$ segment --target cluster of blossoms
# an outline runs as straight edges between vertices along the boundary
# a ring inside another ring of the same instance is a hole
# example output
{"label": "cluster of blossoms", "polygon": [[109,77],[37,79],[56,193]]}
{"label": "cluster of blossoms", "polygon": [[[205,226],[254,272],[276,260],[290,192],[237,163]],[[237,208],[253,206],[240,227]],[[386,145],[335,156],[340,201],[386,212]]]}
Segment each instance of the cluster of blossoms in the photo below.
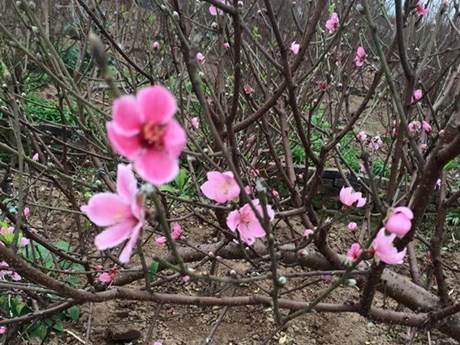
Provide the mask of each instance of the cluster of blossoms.
{"label": "cluster of blossoms", "polygon": [[[114,151],[130,160],[131,164],[119,164],[117,170],[116,193],[99,193],[92,196],[86,205],[81,206],[82,211],[95,225],[107,228],[95,237],[95,244],[99,251],[115,247],[128,240],[120,255],[120,262],[125,263],[129,262],[132,251],[140,236],[145,219],[144,201],[137,184],[133,170],[144,180],[156,186],[160,186],[173,180],[179,171],[178,158],[186,144],[186,135],[184,129],[172,118],[177,109],[175,97],[163,86],[152,86],[140,90],[136,96],[122,96],[115,100],[113,106],[113,119],[106,124],[109,141]],[[265,232],[252,207],[262,216],[263,212],[259,200],[254,199],[252,205],[246,204],[241,208],[230,213],[227,219],[227,224],[230,230],[238,232],[242,241],[250,245],[254,243],[255,239],[264,236]],[[214,202],[224,203],[237,199],[240,193],[240,189],[231,172],[220,172],[214,171],[207,174],[208,181],[201,186],[202,192]],[[179,240],[183,234],[179,223],[173,223],[171,235],[173,240]],[[112,270],[107,273],[101,273],[99,281],[112,282],[117,272]],[[192,118],[192,128],[199,129],[199,118]],[[274,219],[274,212],[268,204],[267,211],[270,221]],[[157,244],[167,243],[166,237],[160,237],[156,239]],[[253,89],[249,90],[245,87],[245,93],[252,93]]]}
{"label": "cluster of blossoms", "polygon": [[[413,213],[408,207],[397,207],[394,209],[390,209],[388,214],[384,221],[384,227],[380,229],[369,251],[378,259],[388,264],[401,264],[406,253],[406,249],[399,252],[393,243],[396,237],[404,237],[410,230],[412,225]],[[362,193],[354,191],[352,187],[343,187],[339,194],[339,199],[345,208],[354,206],[359,208],[365,206],[367,200],[362,197]],[[349,260],[354,261],[361,255],[362,249],[359,243],[353,243],[346,256]],[[355,231],[358,225],[353,222],[348,224],[347,228],[351,232]],[[308,228],[303,236],[307,237],[314,233]]]}
{"label": "cluster of blossoms", "polygon": [[380,148],[383,144],[383,142],[380,136],[376,136],[372,137],[368,136],[364,131],[360,131],[357,136],[360,141],[365,145],[366,145],[371,149],[375,151],[379,150]]}
{"label": "cluster of blossoms", "polygon": [[[223,204],[235,200],[239,197],[241,190],[236,181],[232,172],[222,172],[213,171],[207,173],[207,180],[200,188],[204,195],[208,198],[218,203]],[[264,237],[266,233],[263,227],[260,223],[251,205],[247,203],[240,208],[229,213],[226,222],[229,229],[234,232],[237,231],[242,241],[249,245],[254,243],[256,238]],[[263,210],[259,200],[254,198],[252,205],[261,218],[263,216]],[[270,205],[266,205],[266,211],[270,221],[274,220],[274,211]],[[253,176],[258,176],[258,171],[252,169],[249,173]],[[250,192],[249,188],[245,188],[246,193]]]}
{"label": "cluster of blossoms", "polygon": [[[406,253],[406,247],[402,251],[398,251],[394,244],[396,237],[402,238],[409,232],[412,226],[413,212],[407,207],[402,206],[394,209],[390,209],[388,214],[384,221],[384,227],[381,228],[377,234],[369,251],[376,259],[391,265],[398,264],[402,264]],[[352,261],[354,261],[362,254],[362,247],[357,243],[353,243],[347,254],[347,258]],[[351,222],[348,227],[350,228]]]}
{"label": "cluster of blossoms", "polygon": [[22,279],[22,278],[17,272],[6,269],[10,266],[5,261],[1,261],[3,262],[0,262],[0,280],[6,280],[7,277],[14,281],[18,281]]}
{"label": "cluster of blossoms", "polygon": [[172,118],[177,109],[176,101],[174,97],[168,90],[161,86],[152,86],[140,90],[136,96],[122,96],[114,101],[113,110],[113,120],[106,123],[109,142],[115,151],[130,160],[132,164],[127,165],[119,164],[117,171],[116,193],[100,193],[92,196],[87,205],[81,207],[82,212],[94,223],[98,226],[107,228],[95,238],[95,245],[100,250],[112,248],[129,239],[122,251],[120,257],[122,263],[129,262],[132,251],[140,235],[145,219],[145,214],[142,196],[139,191],[133,169],[146,181],[156,186],[167,183],[175,178],[179,170],[178,158],[186,143],[186,134],[182,127]]}

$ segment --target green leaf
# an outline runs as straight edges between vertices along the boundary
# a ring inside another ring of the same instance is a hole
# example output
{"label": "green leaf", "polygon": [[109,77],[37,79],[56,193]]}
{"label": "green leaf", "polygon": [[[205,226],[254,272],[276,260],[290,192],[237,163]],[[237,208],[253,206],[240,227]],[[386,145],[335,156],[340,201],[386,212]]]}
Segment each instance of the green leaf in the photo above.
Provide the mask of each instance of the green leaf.
{"label": "green leaf", "polygon": [[174,181],[174,182],[179,189],[181,189],[184,187],[185,187],[187,180],[187,171],[184,169],[180,169],[178,175]]}
{"label": "green leaf", "polygon": [[174,194],[177,193],[177,189],[170,185],[164,185],[159,187],[159,190],[163,192],[169,192]]}
{"label": "green leaf", "polygon": [[78,321],[80,314],[80,307],[78,306],[73,306],[66,310],[66,312],[70,319],[71,319],[74,321]]}
{"label": "green leaf", "polygon": [[29,332],[28,333],[30,337],[37,337],[42,340],[46,337],[48,332],[48,328],[46,324],[43,322],[39,322],[35,328],[33,328],[33,330]]}
{"label": "green leaf", "polygon": [[159,266],[159,262],[157,261],[152,261],[149,268],[149,281],[152,282],[154,281],[156,277],[156,273],[158,272]]}
{"label": "green leaf", "polygon": [[64,325],[62,321],[56,321],[53,325],[53,329],[59,332],[63,332],[64,328]]}
{"label": "green leaf", "polygon": [[60,240],[56,242],[55,245],[57,248],[67,252],[70,251],[71,251],[71,247],[70,243],[67,242],[62,240]]}

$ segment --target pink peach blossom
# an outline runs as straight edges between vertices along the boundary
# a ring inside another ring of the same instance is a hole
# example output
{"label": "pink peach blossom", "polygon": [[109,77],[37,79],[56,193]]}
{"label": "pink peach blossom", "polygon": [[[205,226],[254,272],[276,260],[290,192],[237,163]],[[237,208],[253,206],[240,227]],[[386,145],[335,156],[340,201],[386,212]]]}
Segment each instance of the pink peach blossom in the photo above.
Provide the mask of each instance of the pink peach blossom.
{"label": "pink peach blossom", "polygon": [[356,203],[356,207],[361,208],[359,207],[363,207],[366,203],[366,199],[362,197],[362,193],[358,192],[355,192],[352,187],[342,187],[342,188],[339,194],[339,199],[345,207],[350,207],[354,204]]}
{"label": "pink peach blossom", "polygon": [[[242,241],[250,245],[254,243],[256,238],[265,237],[265,231],[263,227],[259,222],[255,214],[248,203],[246,204],[238,210],[231,211],[226,220],[228,228],[233,232],[238,231]],[[252,202],[259,215],[263,218],[263,211],[259,199],[254,199]],[[270,205],[265,205],[270,222],[274,219],[274,211]]]}
{"label": "pink peach blossom", "polygon": [[357,136],[359,137],[357,138],[361,141],[363,141],[363,142],[367,140],[368,138],[367,134],[363,131],[360,131]]}
{"label": "pink peach blossom", "polygon": [[272,189],[271,193],[274,198],[278,200],[280,199],[280,195],[278,191],[276,189]]}
{"label": "pink peach blossom", "polygon": [[154,345],[161,345],[163,344],[159,341],[157,341],[152,344]]}
{"label": "pink peach blossom", "polygon": [[310,229],[305,229],[303,236],[307,239],[312,235],[314,234],[314,230]]}
{"label": "pink peach blossom", "polygon": [[423,152],[424,151],[428,148],[428,145],[425,143],[421,143],[423,144],[420,144],[420,148]]}
{"label": "pink peach blossom", "polygon": [[160,48],[161,47],[159,42],[158,41],[154,41],[152,45],[152,48],[154,51],[158,51]]}
{"label": "pink peach blossom", "polygon": [[190,280],[190,276],[188,275],[183,275],[185,276],[181,276],[181,280],[184,282],[188,282]]}
{"label": "pink peach blossom", "polygon": [[165,236],[161,236],[157,238],[156,237],[155,241],[157,244],[162,245],[166,244],[167,242],[167,238]]}
{"label": "pink peach blossom", "polygon": [[412,101],[413,102],[415,102],[419,100],[423,97],[423,93],[422,89],[416,89],[413,94]]}
{"label": "pink peach blossom", "polygon": [[30,216],[30,214],[31,212],[29,207],[25,207],[23,210],[23,216],[26,217]]}
{"label": "pink peach blossom", "polygon": [[244,84],[244,90],[245,94],[249,95],[253,93],[254,91],[254,90],[250,85],[246,84],[245,86]]}
{"label": "pink peach blossom", "polygon": [[326,27],[329,31],[330,34],[335,32],[338,28],[339,24],[339,19],[337,13],[334,12],[326,22]]}
{"label": "pink peach blossom", "polygon": [[24,237],[22,237],[20,241],[20,246],[25,247],[23,246],[27,246],[30,242],[30,240],[28,238]]}
{"label": "pink peach blossom", "polygon": [[422,127],[423,129],[427,134],[431,133],[432,129],[431,125],[426,121],[424,119],[422,122]]}
{"label": "pink peach blossom", "polygon": [[362,67],[364,63],[364,58],[365,60],[366,53],[363,47],[359,46],[357,49],[355,58],[354,60],[357,67]]}
{"label": "pink peach blossom", "polygon": [[196,55],[196,60],[200,63],[204,63],[205,61],[205,56],[200,52],[199,51]]}
{"label": "pink peach blossom", "polygon": [[223,46],[225,49],[229,49],[230,47],[230,46],[229,42],[225,42],[224,44],[223,42]]}
{"label": "pink peach blossom", "polygon": [[370,142],[369,141],[369,146],[370,148],[375,150],[379,150],[382,145],[383,145],[383,141],[381,140],[380,136],[374,136]]}
{"label": "pink peach blossom", "polygon": [[172,223],[172,230],[171,235],[174,240],[178,240],[181,239],[183,231],[182,233],[182,229],[181,226],[179,223],[175,222],[176,223]]}
{"label": "pink peach blossom", "polygon": [[197,130],[198,129],[199,129],[200,122],[198,117],[195,117],[191,119],[191,124],[193,128]]}
{"label": "pink peach blossom", "polygon": [[403,206],[397,207],[393,210],[390,210],[389,214],[384,221],[384,226],[388,232],[396,235],[401,238],[404,237],[411,228],[412,225],[413,213],[410,208]]}
{"label": "pink peach blossom", "polygon": [[0,326],[0,334],[5,334],[7,332],[7,328],[4,326]]}
{"label": "pink peach blossom", "polygon": [[[209,10],[209,12],[212,16],[223,15],[224,13],[222,9],[220,9],[213,5],[210,5]],[[219,0],[220,3],[226,3],[226,1],[224,0]]]}
{"label": "pink peach blossom", "polygon": [[398,264],[402,264],[406,253],[406,247],[402,252],[398,252],[396,246],[395,248],[393,242],[396,237],[396,234],[390,234],[388,237],[385,232],[385,228],[381,228],[377,235],[375,239],[371,250],[377,258],[390,265]]}
{"label": "pink peach blossom", "polygon": [[351,261],[356,261],[361,254],[362,252],[361,246],[357,243],[353,243],[355,244],[352,244],[346,255]]}
{"label": "pink peach blossom", "polygon": [[172,118],[177,109],[175,97],[163,86],[158,85],[151,87],[144,88],[137,93],[137,97],[131,96],[122,96],[114,101],[113,110],[113,121],[107,122],[108,138],[115,151],[133,161],[136,172],[145,180],[157,186],[167,183],[174,179],[179,171],[178,158],[186,143],[186,134],[180,125]]}
{"label": "pink peach blossom", "polygon": [[37,161],[39,161],[39,153],[35,153],[32,157],[32,160]]}
{"label": "pink peach blossom", "polygon": [[290,49],[292,53],[296,55],[297,54],[299,53],[300,45],[301,44],[297,44],[295,41],[291,43]]}
{"label": "pink peach blossom", "polygon": [[421,129],[421,123],[418,121],[414,121],[416,120],[412,121],[408,124],[408,128],[410,133],[414,133]]}
{"label": "pink peach blossom", "polygon": [[416,10],[419,15],[425,15],[429,13],[429,9],[424,7],[423,1],[421,0],[419,0],[417,4]]}
{"label": "pink peach blossom", "polygon": [[98,278],[100,282],[108,283],[112,283],[115,279],[117,274],[117,269],[115,268],[110,268],[108,272],[104,272],[100,274]]}
{"label": "pink peach blossom", "polygon": [[347,227],[350,232],[354,232],[355,231],[357,227],[357,223],[353,222],[350,222],[347,226]]}
{"label": "pink peach blossom", "polygon": [[210,199],[215,201],[219,203],[225,203],[234,199],[237,198],[240,192],[240,188],[236,182],[233,173],[229,171],[227,172],[221,173],[217,171],[207,172],[207,177],[208,181],[203,184],[200,188],[204,195]]}
{"label": "pink peach blossom", "polygon": [[98,250],[104,250],[115,247],[130,238],[121,253],[120,257],[120,261],[124,263],[129,262],[132,250],[138,239],[144,222],[144,211],[141,200],[138,196],[137,182],[134,176],[131,165],[118,164],[116,189],[117,193],[99,193],[92,196],[87,205],[81,207],[82,212],[96,225],[102,227],[109,227],[95,237],[95,244]]}

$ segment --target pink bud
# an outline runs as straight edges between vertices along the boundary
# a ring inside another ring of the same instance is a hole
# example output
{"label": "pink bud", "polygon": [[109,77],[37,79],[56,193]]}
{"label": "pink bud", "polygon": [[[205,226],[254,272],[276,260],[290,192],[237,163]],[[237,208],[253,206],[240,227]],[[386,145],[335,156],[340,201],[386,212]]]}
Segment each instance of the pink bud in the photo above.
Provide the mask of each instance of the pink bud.
{"label": "pink bud", "polygon": [[32,158],[32,160],[37,161],[39,161],[39,154],[37,153],[35,153]]}
{"label": "pink bud", "polygon": [[412,226],[413,213],[410,208],[402,206],[403,207],[397,207],[391,211],[391,208],[389,214],[384,221],[384,225],[386,230],[390,233],[394,234],[399,237],[404,237],[408,233]]}
{"label": "pink bud", "polygon": [[355,231],[357,227],[357,223],[353,222],[350,222],[347,226],[347,227],[350,232],[354,232]]}
{"label": "pink bud", "polygon": [[292,53],[296,55],[297,54],[299,53],[300,45],[301,44],[297,44],[295,41],[291,43],[290,49]]}
{"label": "pink bud", "polygon": [[164,245],[167,241],[166,237],[162,236],[157,238],[156,237],[155,242],[160,245]]}
{"label": "pink bud", "polygon": [[196,55],[196,60],[200,63],[204,63],[205,61],[205,56],[200,52],[199,51]]}
{"label": "pink bud", "polygon": [[23,215],[24,217],[28,217],[30,214],[31,213],[29,207],[25,207],[23,211]]}
{"label": "pink bud", "polygon": [[198,117],[195,117],[191,119],[191,124],[193,128],[197,130],[198,129],[199,129],[200,122]]}
{"label": "pink bud", "polygon": [[246,84],[244,87],[244,92],[248,95],[252,94],[254,91],[254,90],[250,85]]}
{"label": "pink bud", "polygon": [[152,49],[155,51],[158,51],[160,48],[160,43],[158,41],[154,41],[152,45]]}
{"label": "pink bud", "polygon": [[314,230],[310,229],[306,229],[304,232],[303,236],[307,239],[312,235],[314,234]]}

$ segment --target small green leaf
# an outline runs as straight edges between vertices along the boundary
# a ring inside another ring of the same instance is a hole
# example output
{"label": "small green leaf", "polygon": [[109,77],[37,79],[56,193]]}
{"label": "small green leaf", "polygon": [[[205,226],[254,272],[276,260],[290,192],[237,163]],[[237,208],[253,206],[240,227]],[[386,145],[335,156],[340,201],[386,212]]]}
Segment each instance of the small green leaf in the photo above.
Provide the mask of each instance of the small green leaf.
{"label": "small green leaf", "polygon": [[156,277],[156,273],[158,272],[159,266],[159,262],[157,261],[152,261],[149,268],[149,278],[150,282],[152,282],[154,281]]}
{"label": "small green leaf", "polygon": [[80,314],[80,307],[78,306],[73,306],[66,310],[69,317],[74,321],[78,321]]}
{"label": "small green leaf", "polygon": [[33,330],[29,332],[29,336],[32,337],[36,337],[42,340],[45,339],[46,336],[48,331],[47,330],[48,328],[44,322],[39,322],[36,327],[33,328]]}
{"label": "small green leaf", "polygon": [[53,325],[53,329],[59,332],[63,332],[64,328],[64,325],[62,321],[56,321]]}

